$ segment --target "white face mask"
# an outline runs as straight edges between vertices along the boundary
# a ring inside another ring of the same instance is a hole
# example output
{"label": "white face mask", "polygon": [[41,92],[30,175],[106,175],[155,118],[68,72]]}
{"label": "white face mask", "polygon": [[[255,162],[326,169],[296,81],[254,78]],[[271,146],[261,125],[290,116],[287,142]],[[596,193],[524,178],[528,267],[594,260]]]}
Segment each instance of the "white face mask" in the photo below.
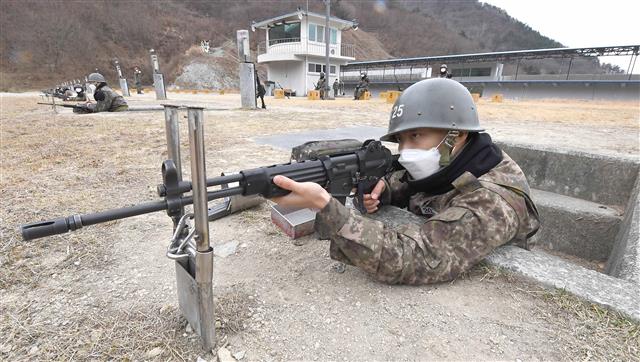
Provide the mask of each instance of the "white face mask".
{"label": "white face mask", "polygon": [[439,161],[441,156],[438,148],[444,139],[437,146],[428,150],[418,149],[404,149],[400,151],[399,163],[408,171],[414,180],[422,179],[432,175],[440,169]]}

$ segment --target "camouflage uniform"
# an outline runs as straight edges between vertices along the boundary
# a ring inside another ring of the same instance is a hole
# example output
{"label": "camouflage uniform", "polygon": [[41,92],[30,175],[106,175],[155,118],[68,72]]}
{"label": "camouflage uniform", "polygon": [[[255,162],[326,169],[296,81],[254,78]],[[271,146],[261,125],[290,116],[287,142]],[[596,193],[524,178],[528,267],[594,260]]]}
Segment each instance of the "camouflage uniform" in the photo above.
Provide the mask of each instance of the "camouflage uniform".
{"label": "camouflage uniform", "polygon": [[97,100],[96,98],[96,103],[94,107],[92,107],[92,111],[96,113],[99,112],[115,112],[124,111],[128,110],[128,106],[126,102],[122,96],[118,94],[106,85],[105,85],[95,90],[94,97],[95,99],[95,93],[101,91],[104,95],[104,100]]}
{"label": "camouflage uniform", "polygon": [[326,85],[326,81],[327,83],[326,77],[323,77],[319,78],[318,82],[315,88],[315,90],[319,90],[321,99],[325,99]]}
{"label": "camouflage uniform", "polygon": [[380,199],[382,204],[408,208],[411,212],[426,217],[422,225],[409,223],[396,228],[363,216],[354,210],[347,208],[334,199],[316,215],[316,229],[322,237],[331,239],[330,254],[333,259],[361,268],[378,280],[386,283],[419,284],[442,282],[452,280],[486,257],[495,248],[508,242],[526,247],[526,239],[538,229],[539,223],[536,208],[529,196],[530,191],[525,176],[517,164],[504,151],[502,161],[486,173],[477,178],[467,171],[453,182],[454,189],[441,195],[429,196],[423,193],[411,194],[407,183],[400,181],[405,171],[395,172],[386,178],[387,187]]}
{"label": "camouflage uniform", "polygon": [[135,85],[137,90],[137,94],[142,94],[142,82],[141,77],[142,72],[137,68],[135,68],[134,73]]}
{"label": "camouflage uniform", "polygon": [[355,100],[359,100],[361,98],[365,91],[368,91],[369,81],[368,77],[365,76],[361,78],[361,79],[355,88],[354,93],[354,98]]}

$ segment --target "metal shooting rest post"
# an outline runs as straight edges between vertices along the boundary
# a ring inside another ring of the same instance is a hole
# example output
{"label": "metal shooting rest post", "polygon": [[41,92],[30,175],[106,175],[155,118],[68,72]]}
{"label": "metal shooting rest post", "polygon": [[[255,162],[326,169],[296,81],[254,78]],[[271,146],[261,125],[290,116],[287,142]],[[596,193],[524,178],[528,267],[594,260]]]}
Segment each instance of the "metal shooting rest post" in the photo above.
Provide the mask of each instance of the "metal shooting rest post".
{"label": "metal shooting rest post", "polygon": [[[203,121],[203,107],[187,106],[187,112],[192,181],[193,213],[185,213],[184,207],[178,206],[167,210],[168,215],[172,217],[174,233],[166,255],[175,262],[177,288],[180,310],[193,329],[200,337],[205,350],[210,351],[215,345],[215,319],[213,297],[213,259],[214,253],[210,243],[209,232],[209,222],[261,203],[263,199],[257,196],[247,197],[240,195],[226,197],[221,204],[208,208]],[[173,161],[175,168],[172,172],[166,172],[167,177],[173,177],[176,182],[182,181],[182,173],[180,151],[179,120],[179,110],[186,107],[164,104],[165,127],[169,160]],[[191,231],[184,227],[189,219],[194,219],[194,226]],[[224,190],[228,185],[221,185]]]}
{"label": "metal shooting rest post", "polygon": [[122,95],[127,97],[130,96],[130,92],[128,86],[126,78],[123,75],[121,67],[119,61],[115,58],[114,63],[118,76],[119,81],[119,85],[121,89]]}
{"label": "metal shooting rest post", "polygon": [[149,49],[150,55],[151,64],[153,72],[153,82],[154,88],[156,95],[156,100],[167,100],[165,85],[163,75],[160,71],[159,64],[158,56],[154,49]]}

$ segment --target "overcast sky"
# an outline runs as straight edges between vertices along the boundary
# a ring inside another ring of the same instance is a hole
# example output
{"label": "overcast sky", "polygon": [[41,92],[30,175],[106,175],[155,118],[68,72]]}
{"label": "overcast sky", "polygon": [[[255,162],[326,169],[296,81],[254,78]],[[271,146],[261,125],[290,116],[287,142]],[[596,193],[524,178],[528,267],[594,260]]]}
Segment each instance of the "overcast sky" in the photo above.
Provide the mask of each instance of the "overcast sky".
{"label": "overcast sky", "polygon": [[[640,1],[626,0],[609,0],[605,1],[587,0],[480,0],[503,9],[511,16],[526,24],[543,35],[553,39],[569,47],[605,46],[622,45],[640,45],[640,24],[638,20],[640,13]],[[620,57],[600,57],[601,61],[611,63],[619,66],[626,71],[629,65],[630,57]],[[640,73],[640,60],[637,60],[633,73]]]}

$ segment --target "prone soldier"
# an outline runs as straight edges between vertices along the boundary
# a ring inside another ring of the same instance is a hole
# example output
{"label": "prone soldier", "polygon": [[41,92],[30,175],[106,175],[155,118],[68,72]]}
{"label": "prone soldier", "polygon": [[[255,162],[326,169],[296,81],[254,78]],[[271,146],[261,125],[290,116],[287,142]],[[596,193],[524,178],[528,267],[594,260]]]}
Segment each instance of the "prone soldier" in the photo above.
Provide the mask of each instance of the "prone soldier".
{"label": "prone soldier", "polygon": [[517,164],[491,140],[481,127],[474,102],[468,90],[458,82],[444,78],[436,78],[421,81],[407,88],[397,100],[391,111],[388,132],[380,140],[398,143],[400,152],[399,162],[405,170],[393,171],[377,183],[370,194],[364,195],[362,203],[367,213],[374,213],[383,205],[398,206],[422,217],[423,223],[408,222],[397,228],[361,215],[355,210],[347,208],[316,183],[295,181],[280,175],[273,179],[275,184],[292,193],[272,200],[283,206],[318,208],[315,227],[320,235],[331,240],[330,255],[332,259],[361,268],[379,281],[395,284],[421,284],[451,281],[485,258],[494,248],[509,243],[528,248],[527,241],[539,228],[539,217],[535,206],[530,197],[530,190],[524,174]]}
{"label": "prone soldier", "polygon": [[93,73],[88,76],[88,83],[95,86],[94,97],[97,103],[87,103],[79,107],[74,108],[74,113],[87,113],[110,112],[128,111],[128,105],[122,96],[118,94],[109,87],[104,76],[99,73]]}

